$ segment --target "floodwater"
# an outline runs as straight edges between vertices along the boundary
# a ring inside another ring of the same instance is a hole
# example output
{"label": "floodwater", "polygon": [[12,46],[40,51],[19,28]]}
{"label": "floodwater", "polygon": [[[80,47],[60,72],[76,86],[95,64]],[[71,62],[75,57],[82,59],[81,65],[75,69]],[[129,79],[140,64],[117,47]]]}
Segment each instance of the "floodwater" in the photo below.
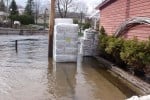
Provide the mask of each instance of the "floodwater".
{"label": "floodwater", "polygon": [[[1,35],[0,38],[0,100],[123,100],[127,98],[127,94],[122,92],[121,90],[116,87],[102,75],[97,67],[98,66],[96,61],[90,58],[85,58],[83,62],[78,61],[78,63],[55,63],[50,59],[48,60],[47,54],[48,48],[47,50],[48,42],[48,36],[11,36]],[[18,51],[16,54],[15,45],[15,40],[19,40],[18,43]]]}

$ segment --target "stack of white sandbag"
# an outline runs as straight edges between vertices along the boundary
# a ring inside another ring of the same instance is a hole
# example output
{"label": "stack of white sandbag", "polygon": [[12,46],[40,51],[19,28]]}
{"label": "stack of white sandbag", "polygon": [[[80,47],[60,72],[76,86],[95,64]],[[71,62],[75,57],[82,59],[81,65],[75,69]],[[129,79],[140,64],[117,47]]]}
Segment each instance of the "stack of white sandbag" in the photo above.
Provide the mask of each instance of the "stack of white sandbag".
{"label": "stack of white sandbag", "polygon": [[93,47],[93,55],[95,56],[99,54],[99,48],[98,50],[99,40],[99,36],[98,32],[96,33],[95,34],[94,39],[94,43],[92,49]]}
{"label": "stack of white sandbag", "polygon": [[74,24],[70,24],[58,23],[59,24],[55,25],[54,34],[54,46],[53,55],[54,55],[53,57],[56,62],[75,62],[77,61],[78,47],[78,43],[77,45],[78,39],[78,25]]}
{"label": "stack of white sandbag", "polygon": [[84,36],[85,37],[81,38],[80,42],[81,41],[82,50],[83,56],[92,56],[97,54],[98,40],[98,33],[94,30],[90,29],[86,29],[84,32]]}

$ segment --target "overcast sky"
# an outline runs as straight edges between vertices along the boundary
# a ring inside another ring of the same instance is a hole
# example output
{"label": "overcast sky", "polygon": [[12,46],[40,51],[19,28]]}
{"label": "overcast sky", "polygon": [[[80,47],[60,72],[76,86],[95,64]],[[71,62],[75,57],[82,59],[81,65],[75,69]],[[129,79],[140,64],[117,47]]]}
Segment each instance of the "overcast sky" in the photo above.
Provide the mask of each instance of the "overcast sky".
{"label": "overcast sky", "polygon": [[[27,0],[16,0],[17,4],[24,6],[26,5]],[[41,4],[47,4],[50,0],[39,0],[43,3]]]}
{"label": "overcast sky", "polygon": [[[88,7],[89,10],[87,11],[90,12],[103,0],[78,0],[83,2],[84,1]],[[25,5],[27,1],[28,0],[16,0],[17,4],[24,6],[25,6]],[[41,0],[42,4],[40,4],[46,6],[47,5],[48,7],[48,2],[50,2],[50,0]]]}

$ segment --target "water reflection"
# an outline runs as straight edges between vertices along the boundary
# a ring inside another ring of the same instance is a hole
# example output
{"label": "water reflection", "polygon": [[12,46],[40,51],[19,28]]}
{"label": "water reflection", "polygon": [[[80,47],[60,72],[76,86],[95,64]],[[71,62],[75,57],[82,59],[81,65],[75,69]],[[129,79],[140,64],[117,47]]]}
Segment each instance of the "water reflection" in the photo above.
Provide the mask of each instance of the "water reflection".
{"label": "water reflection", "polygon": [[[93,67],[98,65],[91,59],[84,59],[82,64],[79,59],[78,63],[54,63],[51,58],[48,61],[47,52],[48,40],[47,36],[0,36],[0,92],[0,100],[117,100],[122,100],[127,97],[119,89],[112,84]],[[18,41],[18,53],[16,54],[14,45],[13,41],[17,39],[26,39],[26,41]],[[32,41],[32,39],[36,39],[36,41]]]}
{"label": "water reflection", "polygon": [[[49,62],[48,78],[49,92],[52,96],[53,93],[53,96],[52,97],[58,100],[116,100],[116,98],[118,98],[117,100],[122,100],[126,98],[126,95],[121,92],[118,88],[113,85],[105,78],[92,67],[94,66],[90,63],[94,63],[92,59],[90,58],[88,58],[84,60],[84,62],[79,64],[79,61],[76,65],[76,63],[52,63],[51,59]],[[97,65],[96,63],[95,65]]]}

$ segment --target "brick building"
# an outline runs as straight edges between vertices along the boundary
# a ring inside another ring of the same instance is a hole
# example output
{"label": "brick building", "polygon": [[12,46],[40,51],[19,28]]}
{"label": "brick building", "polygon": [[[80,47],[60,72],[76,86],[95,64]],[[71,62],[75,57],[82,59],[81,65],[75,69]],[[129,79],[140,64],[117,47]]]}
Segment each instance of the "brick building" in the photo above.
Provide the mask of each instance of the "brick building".
{"label": "brick building", "polygon": [[[106,0],[104,1],[96,7],[96,8],[100,10],[100,26],[103,26],[108,34],[111,35],[112,35],[121,24],[122,23],[127,20],[136,17],[146,17],[150,18],[150,0]],[[143,40],[148,39],[149,36],[150,38],[150,25],[137,25],[127,30],[127,31],[124,35],[124,37],[129,38],[137,37],[139,39]]]}

